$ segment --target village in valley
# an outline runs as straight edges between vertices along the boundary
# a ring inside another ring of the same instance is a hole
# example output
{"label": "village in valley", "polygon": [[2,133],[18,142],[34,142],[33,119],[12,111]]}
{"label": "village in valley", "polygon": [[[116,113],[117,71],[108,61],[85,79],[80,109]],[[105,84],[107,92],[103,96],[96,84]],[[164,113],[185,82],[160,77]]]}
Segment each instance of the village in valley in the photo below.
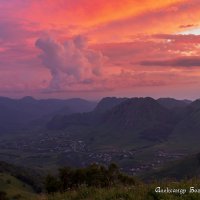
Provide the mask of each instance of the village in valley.
{"label": "village in valley", "polygon": [[35,134],[34,137],[26,136],[19,137],[11,140],[6,138],[0,138],[0,155],[8,162],[13,162],[17,164],[23,164],[31,167],[32,163],[40,168],[45,168],[42,163],[49,163],[48,166],[54,165],[82,167],[88,166],[89,164],[94,163],[105,165],[108,165],[113,162],[116,163],[120,163],[120,170],[126,172],[132,175],[135,175],[146,172],[153,169],[157,169],[167,162],[180,159],[186,155],[182,153],[168,153],[164,151],[160,150],[154,153],[153,159],[144,162],[138,159],[138,155],[146,148],[134,149],[130,150],[113,148],[109,149],[103,149],[99,150],[91,149],[89,144],[82,140],[78,139],[71,139],[71,133],[61,132],[55,135],[51,133],[43,133]]}

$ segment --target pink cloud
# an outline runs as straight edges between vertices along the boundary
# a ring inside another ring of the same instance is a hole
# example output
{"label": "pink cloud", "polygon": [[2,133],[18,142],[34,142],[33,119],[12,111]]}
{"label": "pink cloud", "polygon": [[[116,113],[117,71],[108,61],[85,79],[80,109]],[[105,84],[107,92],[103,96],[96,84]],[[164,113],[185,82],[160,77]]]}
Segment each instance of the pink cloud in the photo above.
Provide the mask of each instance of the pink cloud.
{"label": "pink cloud", "polygon": [[163,66],[180,67],[194,67],[198,66],[199,68],[200,64],[200,57],[198,56],[195,57],[189,56],[185,57],[180,57],[172,59],[166,60],[145,60],[140,63],[141,65],[148,66]]}
{"label": "pink cloud", "polygon": [[85,84],[93,82],[92,80],[97,78],[101,75],[101,71],[104,61],[104,57],[100,51],[96,51],[88,48],[87,43],[87,39],[82,36],[76,36],[76,37],[69,39],[63,43],[61,43],[51,38],[39,39],[36,42],[36,47],[42,50],[42,54],[40,56],[42,62],[47,69],[49,69],[52,76],[51,82],[48,89],[64,89],[69,87],[73,87],[74,84]]}
{"label": "pink cloud", "polygon": [[[134,91],[139,90],[149,91],[159,87],[172,87],[183,88],[190,85],[198,85],[200,82],[200,72],[194,67],[189,69],[185,66],[199,66],[199,59],[200,51],[199,47],[200,39],[199,35],[186,35],[174,34],[182,28],[187,29],[197,26],[200,15],[199,12],[199,4],[198,0],[177,2],[171,6],[165,6],[154,9],[141,10],[143,12],[135,12],[126,13],[129,3],[133,1],[128,1],[126,6],[124,2],[110,1],[93,1],[81,0],[75,1],[71,0],[67,1],[61,0],[55,1],[47,0],[43,0],[39,2],[30,0],[14,0],[6,1],[0,0],[0,92],[12,91],[32,91],[44,94],[63,93],[63,95],[75,92],[82,94],[85,92],[102,93],[119,91],[120,95],[126,90]],[[118,16],[114,11],[123,6],[124,12]],[[88,36],[88,41],[82,37],[74,37],[78,34]],[[139,5],[146,1],[139,2],[134,1]],[[146,8],[144,3],[141,7]],[[51,38],[47,37],[51,34]]]}

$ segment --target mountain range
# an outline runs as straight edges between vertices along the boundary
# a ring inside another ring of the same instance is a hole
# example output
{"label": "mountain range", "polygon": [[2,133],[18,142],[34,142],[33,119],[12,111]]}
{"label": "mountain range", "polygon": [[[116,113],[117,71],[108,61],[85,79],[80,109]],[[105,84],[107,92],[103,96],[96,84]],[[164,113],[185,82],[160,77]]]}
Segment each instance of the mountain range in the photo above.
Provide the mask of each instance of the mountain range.
{"label": "mountain range", "polygon": [[122,143],[128,145],[138,143],[145,144],[165,141],[172,135],[178,135],[184,126],[185,131],[190,131],[191,121],[195,124],[194,129],[194,133],[197,133],[200,128],[198,122],[200,118],[198,115],[198,110],[200,106],[200,101],[198,100],[192,102],[188,100],[178,100],[170,98],[161,98],[156,100],[150,97],[142,98],[124,98],[106,97],[99,102],[93,111],[85,113],[77,113],[70,115],[60,115],[52,118],[47,124],[47,128],[51,130],[69,130],[73,129],[74,133],[82,131],[82,135],[84,135],[88,138],[93,138],[93,143],[96,139],[97,143],[117,144]]}
{"label": "mountain range", "polygon": [[37,100],[31,97],[25,97],[21,99],[12,99],[5,97],[0,97],[0,133],[14,132],[29,126],[32,124],[41,124],[41,122],[49,120],[54,116],[58,114],[67,115],[78,112],[88,112],[94,109],[96,102],[92,102],[77,98],[75,99],[59,100],[61,99],[47,99]]}
{"label": "mountain range", "polygon": [[[46,126],[47,131],[56,130],[70,131],[73,132],[72,137],[81,138],[94,146],[98,146],[100,144],[105,145],[124,146],[122,145],[133,146],[140,146],[156,144],[163,142],[174,141],[187,145],[187,141],[193,142],[200,138],[200,100],[193,101],[185,100],[178,100],[171,98],[164,98],[154,99],[149,97],[143,98],[126,98],[106,97],[97,103],[81,99],[69,99],[65,100],[53,99],[47,99],[37,100],[31,97],[25,97],[21,99],[12,99],[4,97],[0,97],[0,133],[14,132],[37,126],[45,128]],[[184,137],[184,141],[178,141]]]}

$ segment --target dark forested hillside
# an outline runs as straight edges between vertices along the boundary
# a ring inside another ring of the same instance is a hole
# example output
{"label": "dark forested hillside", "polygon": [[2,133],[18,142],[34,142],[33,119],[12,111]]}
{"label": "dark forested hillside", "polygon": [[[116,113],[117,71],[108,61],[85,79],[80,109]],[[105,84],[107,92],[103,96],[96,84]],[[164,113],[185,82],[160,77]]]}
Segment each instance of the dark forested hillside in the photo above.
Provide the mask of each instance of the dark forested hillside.
{"label": "dark forested hillside", "polygon": [[67,129],[74,125],[77,129],[83,125],[93,128],[96,132],[96,134],[104,135],[105,131],[107,133],[107,137],[113,137],[116,135],[123,134],[123,139],[128,141],[130,139],[130,135],[134,135],[141,138],[149,140],[161,140],[167,138],[171,132],[174,126],[178,119],[173,113],[173,112],[162,106],[155,100],[151,98],[138,98],[126,99],[106,98],[101,101],[94,110],[93,112],[82,114],[76,114],[60,117],[54,117],[48,124],[49,129]]}

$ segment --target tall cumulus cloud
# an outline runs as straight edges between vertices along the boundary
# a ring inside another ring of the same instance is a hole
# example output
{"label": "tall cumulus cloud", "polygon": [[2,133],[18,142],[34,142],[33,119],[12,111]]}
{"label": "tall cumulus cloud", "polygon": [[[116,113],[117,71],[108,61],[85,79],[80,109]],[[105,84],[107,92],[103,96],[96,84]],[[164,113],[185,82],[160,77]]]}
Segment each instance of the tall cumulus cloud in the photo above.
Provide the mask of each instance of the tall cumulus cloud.
{"label": "tall cumulus cloud", "polygon": [[101,75],[101,71],[103,64],[105,58],[100,51],[91,50],[88,46],[88,42],[86,38],[82,36],[77,36],[62,43],[51,38],[50,37],[46,38],[41,38],[37,40],[35,44],[37,48],[41,49],[42,53],[40,57],[44,66],[49,69],[52,77],[49,87],[49,89],[68,89],[75,84],[85,84],[91,83],[97,78]]}

